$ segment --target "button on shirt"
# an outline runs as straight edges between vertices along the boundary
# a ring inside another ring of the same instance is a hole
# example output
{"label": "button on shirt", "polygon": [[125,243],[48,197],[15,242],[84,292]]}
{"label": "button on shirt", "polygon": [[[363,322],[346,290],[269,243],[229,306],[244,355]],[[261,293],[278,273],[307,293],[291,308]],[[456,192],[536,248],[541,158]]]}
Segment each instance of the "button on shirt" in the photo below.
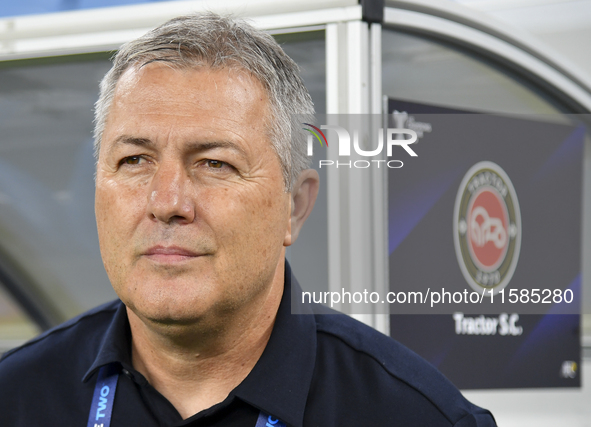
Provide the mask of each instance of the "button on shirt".
{"label": "button on shirt", "polygon": [[111,427],[201,426],[254,427],[261,410],[292,427],[311,426],[334,427],[379,425],[390,426],[495,426],[494,420],[489,412],[473,405],[463,398],[459,391],[432,366],[397,342],[344,315],[313,312],[309,306],[291,306],[291,299],[298,300],[301,290],[286,263],[285,290],[270,339],[260,359],[247,377],[224,401],[185,420],[168,400],[149,384],[145,377],[133,368],[131,361],[131,336],[125,306],[119,301],[103,305],[45,333],[21,347],[6,354],[0,363],[0,426],[86,426],[98,372],[103,365],[114,365],[120,372],[113,408]]}

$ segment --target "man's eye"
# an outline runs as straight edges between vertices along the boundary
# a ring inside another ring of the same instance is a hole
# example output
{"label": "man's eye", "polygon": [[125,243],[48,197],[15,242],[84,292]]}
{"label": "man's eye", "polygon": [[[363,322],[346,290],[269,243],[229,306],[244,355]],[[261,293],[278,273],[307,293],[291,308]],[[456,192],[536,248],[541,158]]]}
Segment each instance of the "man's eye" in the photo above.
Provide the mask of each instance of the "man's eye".
{"label": "man's eye", "polygon": [[225,164],[224,162],[217,160],[207,160],[207,164],[210,168],[221,169]]}
{"label": "man's eye", "polygon": [[121,162],[121,164],[134,165],[138,165],[142,159],[142,157],[140,156],[131,156],[124,158]]}

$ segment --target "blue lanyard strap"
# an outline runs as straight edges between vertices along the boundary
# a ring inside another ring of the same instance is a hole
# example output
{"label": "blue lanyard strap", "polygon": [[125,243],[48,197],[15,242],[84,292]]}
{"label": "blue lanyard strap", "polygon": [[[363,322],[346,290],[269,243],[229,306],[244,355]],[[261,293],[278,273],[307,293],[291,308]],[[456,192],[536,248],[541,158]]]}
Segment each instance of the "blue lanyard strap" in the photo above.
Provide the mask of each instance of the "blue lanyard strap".
{"label": "blue lanyard strap", "polygon": [[100,368],[95,388],[88,421],[87,427],[110,427],[113,404],[119,375],[118,366],[111,364]]}
{"label": "blue lanyard strap", "polygon": [[260,413],[256,424],[255,427],[286,427],[285,423],[284,423],[278,419],[273,417],[266,414],[261,411]]}
{"label": "blue lanyard strap", "polygon": [[[119,375],[119,371],[116,365],[111,364],[100,368],[95,388],[87,426],[88,427],[110,427],[114,399]],[[261,411],[257,420],[255,427],[286,427],[286,425],[278,419],[266,414]]]}

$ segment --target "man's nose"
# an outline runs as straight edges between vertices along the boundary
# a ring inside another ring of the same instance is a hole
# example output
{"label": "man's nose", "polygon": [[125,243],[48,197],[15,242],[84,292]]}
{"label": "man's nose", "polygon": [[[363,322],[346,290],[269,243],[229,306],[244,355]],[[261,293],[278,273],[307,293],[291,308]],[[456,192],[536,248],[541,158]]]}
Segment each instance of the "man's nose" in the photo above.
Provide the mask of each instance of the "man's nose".
{"label": "man's nose", "polygon": [[195,218],[195,206],[191,197],[191,180],[183,166],[179,164],[165,163],[161,163],[158,168],[152,179],[148,196],[148,215],[157,220],[168,224],[173,222],[186,223],[191,223]]}

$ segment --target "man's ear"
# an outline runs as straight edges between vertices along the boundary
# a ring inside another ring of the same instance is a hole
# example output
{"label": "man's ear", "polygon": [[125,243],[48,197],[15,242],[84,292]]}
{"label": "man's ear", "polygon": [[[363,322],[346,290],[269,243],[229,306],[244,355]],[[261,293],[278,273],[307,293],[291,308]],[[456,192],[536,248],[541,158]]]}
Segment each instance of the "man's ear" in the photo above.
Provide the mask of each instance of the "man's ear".
{"label": "man's ear", "polygon": [[312,210],[319,190],[319,176],[316,170],[308,169],[302,172],[293,187],[291,194],[292,210],[291,208],[290,230],[286,234],[284,242],[284,246],[289,246],[295,242],[304,223],[308,217]]}

